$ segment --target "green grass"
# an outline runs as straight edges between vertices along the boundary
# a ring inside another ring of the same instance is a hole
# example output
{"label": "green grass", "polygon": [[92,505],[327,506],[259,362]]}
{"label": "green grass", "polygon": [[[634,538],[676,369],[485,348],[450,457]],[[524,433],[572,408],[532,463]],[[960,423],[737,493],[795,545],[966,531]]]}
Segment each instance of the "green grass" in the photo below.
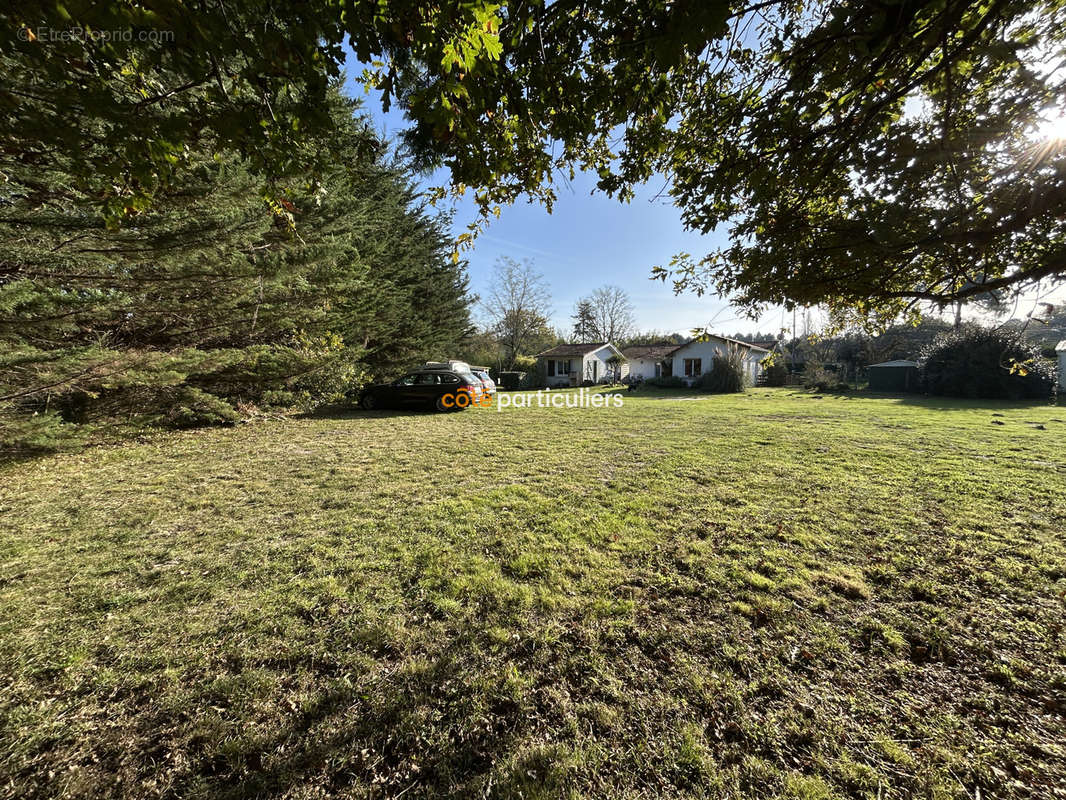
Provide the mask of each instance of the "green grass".
{"label": "green grass", "polygon": [[176,434],[0,467],[0,797],[265,797],[794,797],[1057,797],[1065,785],[1066,408],[814,395],[788,389],[696,398],[681,392],[627,396],[624,409],[473,411],[461,414],[337,415]]}

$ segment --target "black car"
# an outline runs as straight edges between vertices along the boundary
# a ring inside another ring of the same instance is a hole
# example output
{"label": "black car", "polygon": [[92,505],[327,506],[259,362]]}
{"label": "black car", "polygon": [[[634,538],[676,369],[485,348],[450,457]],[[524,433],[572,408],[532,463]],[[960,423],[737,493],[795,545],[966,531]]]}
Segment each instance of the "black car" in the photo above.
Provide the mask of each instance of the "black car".
{"label": "black car", "polygon": [[434,408],[440,411],[460,410],[481,401],[483,389],[480,380],[469,373],[437,370],[422,370],[408,374],[393,382],[368,386],[362,392],[360,400],[362,407],[369,410],[381,408]]}

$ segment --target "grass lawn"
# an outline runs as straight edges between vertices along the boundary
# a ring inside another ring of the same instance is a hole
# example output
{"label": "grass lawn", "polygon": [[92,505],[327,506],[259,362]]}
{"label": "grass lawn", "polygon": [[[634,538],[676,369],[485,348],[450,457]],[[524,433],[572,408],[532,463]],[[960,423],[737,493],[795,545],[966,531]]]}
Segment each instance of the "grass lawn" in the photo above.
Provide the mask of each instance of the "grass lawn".
{"label": "grass lawn", "polygon": [[781,389],[696,399],[682,393],[626,396],[624,409],[480,409],[454,415],[354,413],[184,433],[0,466],[0,797],[365,798],[584,797],[1066,797],[1066,408],[835,396]]}

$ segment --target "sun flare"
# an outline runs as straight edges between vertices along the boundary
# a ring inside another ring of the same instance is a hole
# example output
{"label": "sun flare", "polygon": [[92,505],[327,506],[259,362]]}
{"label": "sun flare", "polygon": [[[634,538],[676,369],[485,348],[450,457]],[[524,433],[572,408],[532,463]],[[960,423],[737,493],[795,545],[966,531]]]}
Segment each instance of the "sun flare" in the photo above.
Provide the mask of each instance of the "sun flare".
{"label": "sun flare", "polygon": [[1066,140],[1066,114],[1059,112],[1053,112],[1042,119],[1036,129],[1036,139],[1043,141],[1061,141]]}

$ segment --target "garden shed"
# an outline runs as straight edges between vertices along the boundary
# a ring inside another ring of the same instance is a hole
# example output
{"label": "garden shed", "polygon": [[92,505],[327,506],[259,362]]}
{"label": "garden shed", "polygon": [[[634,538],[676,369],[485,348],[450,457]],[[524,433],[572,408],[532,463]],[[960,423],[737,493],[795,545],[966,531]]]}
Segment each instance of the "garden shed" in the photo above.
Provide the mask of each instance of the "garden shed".
{"label": "garden shed", "polygon": [[917,362],[906,360],[894,360],[869,366],[868,371],[869,382],[868,387],[870,391],[875,392],[895,393],[902,392],[919,392],[919,366]]}

